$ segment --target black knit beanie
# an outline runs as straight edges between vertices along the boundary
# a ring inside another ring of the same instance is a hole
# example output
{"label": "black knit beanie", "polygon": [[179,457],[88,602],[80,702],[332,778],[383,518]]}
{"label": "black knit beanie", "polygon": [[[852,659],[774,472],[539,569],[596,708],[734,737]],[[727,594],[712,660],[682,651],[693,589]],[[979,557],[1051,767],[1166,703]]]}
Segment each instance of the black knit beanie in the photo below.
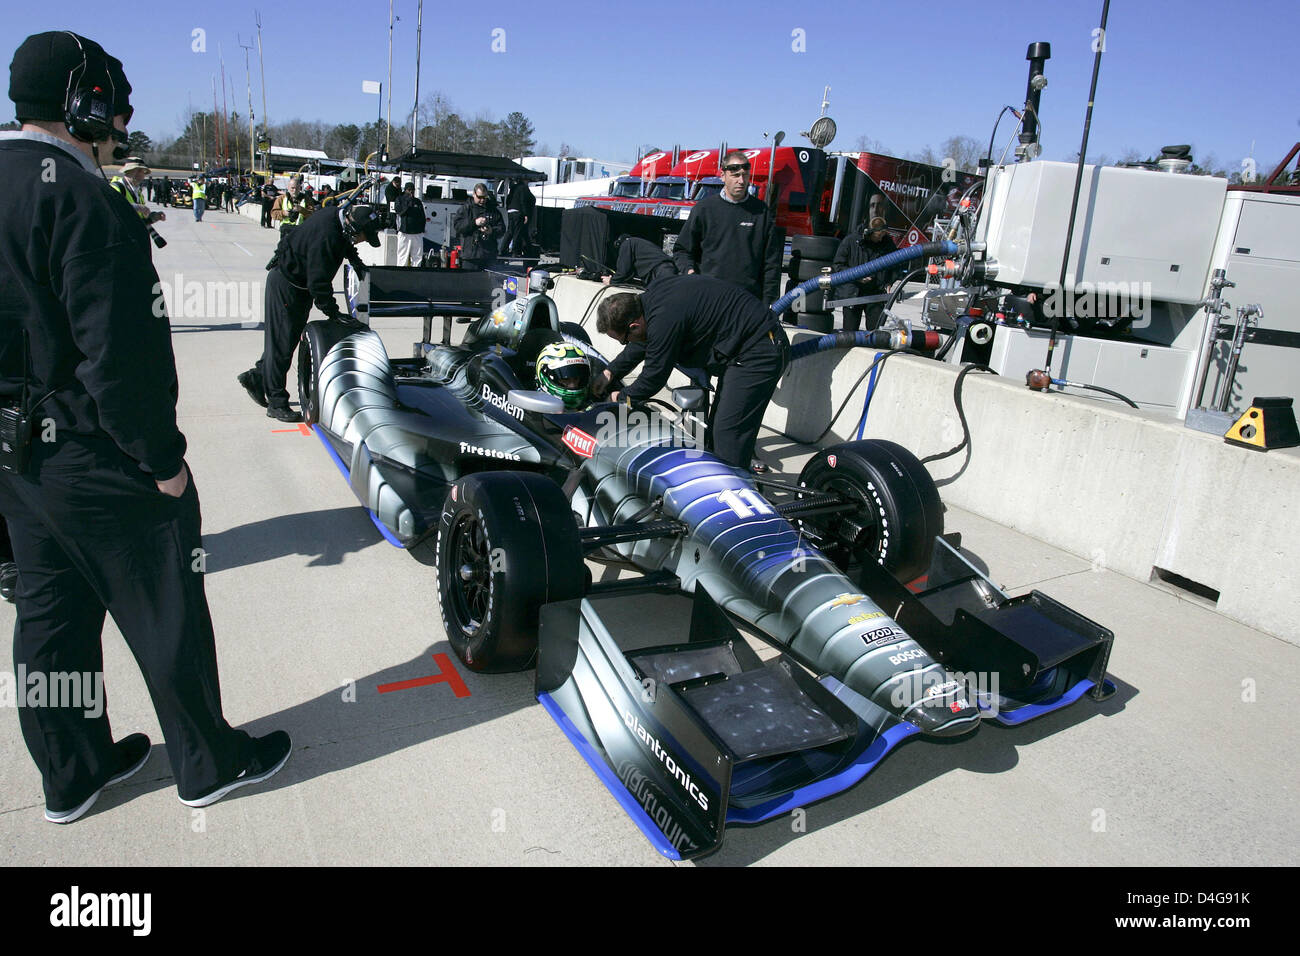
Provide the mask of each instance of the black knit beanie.
{"label": "black knit beanie", "polygon": [[98,87],[112,96],[114,115],[129,112],[129,87],[119,61],[108,56],[101,46],[93,40],[64,31],[53,31],[29,36],[17,50],[11,63],[9,97],[14,102],[16,119],[63,122],[70,93]]}

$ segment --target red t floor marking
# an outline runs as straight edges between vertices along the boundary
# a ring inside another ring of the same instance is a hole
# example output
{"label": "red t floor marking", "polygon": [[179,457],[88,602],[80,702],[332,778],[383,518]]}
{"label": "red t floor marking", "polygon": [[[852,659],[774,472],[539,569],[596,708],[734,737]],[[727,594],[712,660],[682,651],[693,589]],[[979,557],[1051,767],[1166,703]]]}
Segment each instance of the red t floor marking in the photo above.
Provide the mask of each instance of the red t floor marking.
{"label": "red t floor marking", "polygon": [[471,697],[471,692],[465,684],[448,656],[443,653],[436,653],[432,655],[440,670],[438,674],[414,679],[378,685],[378,692],[383,693],[414,687],[443,683],[450,684],[456,698]]}
{"label": "red t floor marking", "polygon": [[272,429],[271,433],[297,433],[310,436],[312,433],[309,425],[302,423],[291,429]]}

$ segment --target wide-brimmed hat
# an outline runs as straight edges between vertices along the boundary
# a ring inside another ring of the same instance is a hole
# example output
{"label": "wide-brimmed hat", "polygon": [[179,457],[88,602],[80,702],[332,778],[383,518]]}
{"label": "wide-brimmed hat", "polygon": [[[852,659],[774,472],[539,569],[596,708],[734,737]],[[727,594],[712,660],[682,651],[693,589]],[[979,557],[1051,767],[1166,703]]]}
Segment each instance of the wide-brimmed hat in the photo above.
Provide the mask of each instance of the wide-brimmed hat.
{"label": "wide-brimmed hat", "polygon": [[121,172],[123,174],[138,170],[142,170],[147,174],[151,172],[151,168],[146,165],[137,157],[128,157],[122,167]]}

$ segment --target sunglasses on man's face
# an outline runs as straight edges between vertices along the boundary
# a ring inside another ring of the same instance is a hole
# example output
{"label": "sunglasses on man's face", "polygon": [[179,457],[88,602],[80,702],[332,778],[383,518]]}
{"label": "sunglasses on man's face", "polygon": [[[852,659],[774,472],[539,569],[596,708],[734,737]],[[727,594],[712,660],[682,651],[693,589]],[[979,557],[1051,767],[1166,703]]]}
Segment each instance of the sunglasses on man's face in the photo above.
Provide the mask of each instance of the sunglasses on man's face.
{"label": "sunglasses on man's face", "polygon": [[738,174],[749,171],[751,167],[749,164],[731,164],[722,167],[724,171],[733,174]]}

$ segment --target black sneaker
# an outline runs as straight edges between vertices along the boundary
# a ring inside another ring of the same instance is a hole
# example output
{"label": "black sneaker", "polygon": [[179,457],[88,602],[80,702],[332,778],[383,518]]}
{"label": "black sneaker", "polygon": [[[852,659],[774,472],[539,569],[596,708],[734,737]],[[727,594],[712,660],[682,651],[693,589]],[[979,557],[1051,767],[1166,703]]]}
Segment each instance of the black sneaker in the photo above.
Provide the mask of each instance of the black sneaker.
{"label": "black sneaker", "polygon": [[300,423],[304,421],[302,415],[297,411],[287,406],[270,406],[267,410],[267,417],[283,422],[290,423]]}
{"label": "black sneaker", "polygon": [[770,471],[770,466],[764,462],[758,459],[753,459],[750,468],[751,472],[757,475],[767,475]]}
{"label": "black sneaker", "polygon": [[61,811],[45,809],[45,819],[51,823],[64,824],[73,822],[81,817],[92,807],[103,790],[127,779],[144,767],[151,751],[151,741],[145,734],[132,734],[115,744],[119,759],[119,771],[82,803],[72,809]]}
{"label": "black sneaker", "polygon": [[208,806],[220,800],[231,792],[241,787],[262,782],[273,776],[287,763],[292,751],[291,739],[286,732],[276,731],[252,741],[253,757],[245,768],[229,783],[218,786],[205,795],[190,799],[180,798],[183,804],[196,808]]}
{"label": "black sneaker", "polygon": [[11,562],[0,563],[0,596],[9,603],[13,603],[16,590],[18,575],[17,563]]}
{"label": "black sneaker", "polygon": [[237,380],[255,402],[262,407],[268,407],[268,402],[264,390],[264,385],[262,379],[257,373],[256,369],[251,369],[237,375]]}

